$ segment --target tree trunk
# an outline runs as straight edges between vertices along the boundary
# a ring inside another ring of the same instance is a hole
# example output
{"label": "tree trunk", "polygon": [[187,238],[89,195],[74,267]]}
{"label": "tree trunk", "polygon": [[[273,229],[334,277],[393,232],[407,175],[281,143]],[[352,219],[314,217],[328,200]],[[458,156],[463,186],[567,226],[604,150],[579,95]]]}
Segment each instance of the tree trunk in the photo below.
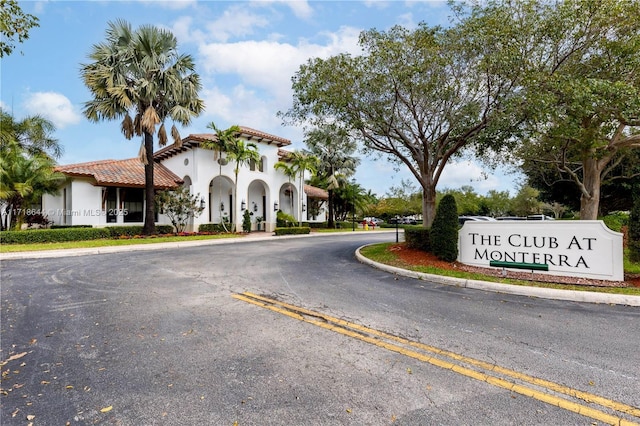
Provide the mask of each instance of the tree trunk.
{"label": "tree trunk", "polygon": [[153,143],[153,135],[145,131],[144,136],[144,140],[147,163],[145,166],[145,209],[143,233],[145,235],[151,235],[156,233],[155,222],[155,199],[154,176]]}
{"label": "tree trunk", "polygon": [[583,187],[581,191],[580,210],[580,220],[596,220],[598,216],[601,185],[601,168],[597,159],[591,158],[583,160]]}
{"label": "tree trunk", "polygon": [[423,225],[426,228],[430,228],[432,224],[435,217],[436,205],[436,193],[435,186],[432,185],[427,187],[423,187],[422,196]]}

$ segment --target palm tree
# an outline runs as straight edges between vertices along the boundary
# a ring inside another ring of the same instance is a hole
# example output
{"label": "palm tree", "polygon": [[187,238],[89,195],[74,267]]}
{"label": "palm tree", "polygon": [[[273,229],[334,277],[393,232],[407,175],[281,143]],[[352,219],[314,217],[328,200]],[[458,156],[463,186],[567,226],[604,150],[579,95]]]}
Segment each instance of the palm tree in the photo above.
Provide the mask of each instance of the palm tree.
{"label": "palm tree", "polygon": [[295,168],[290,162],[286,161],[279,161],[274,164],[274,168],[277,170],[281,170],[285,175],[288,179],[288,183],[291,194],[290,201],[291,199],[291,213],[293,213],[294,204],[293,199],[293,190],[294,186],[291,181],[295,179],[297,172]]}
{"label": "palm tree", "polygon": [[[201,87],[200,78],[195,72],[195,63],[190,55],[177,54],[177,40],[171,32],[148,25],[140,27],[134,32],[129,24],[122,20],[110,22],[106,34],[106,42],[94,45],[89,57],[94,62],[81,65],[81,76],[94,97],[93,101],[85,102],[84,114],[91,121],[122,119],[121,130],[128,140],[135,135],[144,137],[139,156],[145,167],[145,216],[143,234],[155,234],[154,171],[153,163],[154,135],[158,124],[158,138],[160,146],[164,146],[168,140],[164,122],[169,118],[183,125],[188,125],[192,119],[202,112],[205,103],[197,96]],[[171,135],[176,145],[181,146],[180,135],[174,123],[171,130]]]}
{"label": "palm tree", "polygon": [[236,138],[228,148],[227,155],[235,163],[234,172],[235,178],[234,185],[233,218],[234,222],[238,219],[237,211],[237,199],[238,201],[237,193],[239,168],[244,165],[248,165],[252,161],[256,162],[260,161],[260,156],[256,144],[250,142],[246,143],[242,140]]}
{"label": "palm tree", "polygon": [[349,135],[347,131],[338,127],[331,125],[327,125],[322,127],[311,130],[306,134],[305,143],[308,147],[311,153],[317,157],[319,161],[318,174],[325,182],[325,189],[327,189],[329,194],[328,205],[328,225],[330,228],[334,227],[334,190],[339,187],[338,178],[339,174],[346,178],[352,176],[355,172],[360,160],[353,155],[357,147],[355,142]]}
{"label": "palm tree", "polygon": [[[207,128],[214,130],[216,136],[216,140],[203,142],[201,146],[206,149],[212,149],[214,152],[214,161],[217,161],[219,165],[219,179],[222,175],[222,166],[227,164],[227,160],[222,157],[222,153],[227,153],[232,145],[234,145],[237,135],[240,134],[241,129],[238,125],[234,125],[225,130],[218,129],[213,121],[207,125]],[[218,202],[220,222],[225,230],[227,232],[226,226],[222,218],[222,204]],[[222,187],[220,183],[220,192],[219,197],[221,202],[222,197],[221,190],[222,192]]]}
{"label": "palm tree", "polygon": [[310,171],[313,175],[316,173],[319,163],[318,159],[313,155],[297,151],[292,152],[290,157],[292,165],[296,175],[299,177],[299,191],[300,201],[298,207],[299,226],[302,226],[302,213],[301,208],[303,203],[304,191],[303,185],[304,183],[304,176],[306,171]]}
{"label": "palm tree", "polygon": [[0,109],[0,149],[2,151],[14,142],[30,156],[41,155],[46,155],[53,158],[59,158],[63,152],[63,148],[56,139],[51,136],[56,129],[52,122],[38,115],[27,117],[20,121],[16,121],[13,116]]}
{"label": "palm tree", "polygon": [[[30,156],[18,143],[14,142],[3,148],[0,158],[0,199],[3,203],[5,208],[2,228],[20,230],[26,214],[26,208],[44,194],[55,194],[65,178],[63,174],[54,171],[55,163],[51,158],[43,154]],[[10,223],[6,222],[10,217]]]}

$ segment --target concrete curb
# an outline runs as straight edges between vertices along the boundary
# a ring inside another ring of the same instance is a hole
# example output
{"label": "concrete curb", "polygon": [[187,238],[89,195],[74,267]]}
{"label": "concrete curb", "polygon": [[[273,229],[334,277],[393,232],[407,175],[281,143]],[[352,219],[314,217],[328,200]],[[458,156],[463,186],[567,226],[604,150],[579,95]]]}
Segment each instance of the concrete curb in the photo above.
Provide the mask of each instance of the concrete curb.
{"label": "concrete curb", "polygon": [[484,281],[442,276],[412,271],[375,262],[363,256],[359,250],[372,244],[368,244],[357,248],[355,257],[362,263],[387,272],[432,283],[488,291],[548,299],[572,301],[579,302],[624,305],[640,307],[640,296],[601,293],[584,291],[553,289],[506,284]]}

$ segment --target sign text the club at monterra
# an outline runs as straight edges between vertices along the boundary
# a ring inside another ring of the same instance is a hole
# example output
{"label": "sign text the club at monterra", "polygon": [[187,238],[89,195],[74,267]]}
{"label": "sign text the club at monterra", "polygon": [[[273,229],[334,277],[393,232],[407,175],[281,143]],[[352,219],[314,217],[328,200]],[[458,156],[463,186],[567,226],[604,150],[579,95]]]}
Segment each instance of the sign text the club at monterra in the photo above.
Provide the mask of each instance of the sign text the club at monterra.
{"label": "sign text the club at monterra", "polygon": [[598,220],[582,221],[507,221],[493,222],[467,221],[459,232],[459,262],[469,265],[487,267],[492,263],[507,267],[511,264],[519,269],[527,269],[527,264],[546,269],[544,265],[548,265],[548,270],[540,273],[616,281],[624,281],[623,258],[623,235],[607,228],[603,222]]}

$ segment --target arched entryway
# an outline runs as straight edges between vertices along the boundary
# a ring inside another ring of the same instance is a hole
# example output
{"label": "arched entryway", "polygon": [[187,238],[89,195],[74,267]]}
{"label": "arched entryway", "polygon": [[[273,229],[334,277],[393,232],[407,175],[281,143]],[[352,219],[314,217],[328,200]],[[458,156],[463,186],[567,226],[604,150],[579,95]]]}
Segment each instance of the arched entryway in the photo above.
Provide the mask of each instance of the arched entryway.
{"label": "arched entryway", "polygon": [[275,213],[273,209],[269,209],[270,201],[268,198],[269,190],[268,186],[263,180],[253,180],[248,188],[247,195],[247,207],[251,214],[252,230],[256,230],[265,231],[265,223],[275,223]]}
{"label": "arched entryway", "polygon": [[232,180],[225,176],[217,176],[210,181],[209,190],[209,221],[212,223],[233,223],[233,201],[234,185]]}
{"label": "arched entryway", "polygon": [[279,210],[294,217],[298,221],[298,205],[299,201],[298,192],[296,187],[291,183],[285,183],[280,187],[279,194]]}

